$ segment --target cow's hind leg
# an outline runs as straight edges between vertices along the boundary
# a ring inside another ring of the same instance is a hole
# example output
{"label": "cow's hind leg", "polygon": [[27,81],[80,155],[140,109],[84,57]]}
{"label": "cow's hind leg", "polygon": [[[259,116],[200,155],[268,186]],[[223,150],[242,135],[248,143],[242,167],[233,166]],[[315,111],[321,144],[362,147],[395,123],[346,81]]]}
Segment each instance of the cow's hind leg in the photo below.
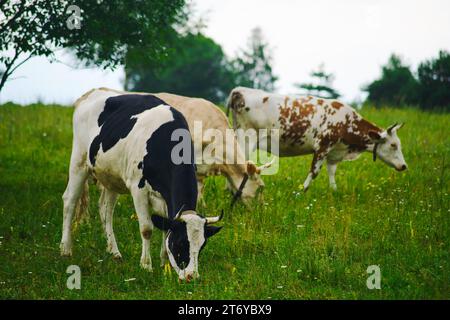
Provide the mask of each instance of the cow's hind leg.
{"label": "cow's hind leg", "polygon": [[305,190],[306,192],[308,188],[313,179],[315,179],[320,171],[321,168],[325,159],[325,154],[316,152],[315,154],[314,152],[313,160],[311,166],[310,171],[303,185],[304,192]]}
{"label": "cow's hind leg", "polygon": [[62,237],[60,245],[60,252],[62,256],[72,256],[72,220],[77,203],[80,198],[82,192],[87,178],[88,178],[88,170],[85,163],[87,154],[79,153],[77,149],[73,148],[70,164],[69,175],[69,180],[65,191],[63,195],[63,224]]}
{"label": "cow's hind leg", "polygon": [[111,253],[115,259],[121,259],[122,257],[119,251],[115,237],[113,229],[113,217],[114,209],[118,195],[118,194],[103,187],[101,189],[101,194],[99,202],[99,208],[100,216],[104,226],[104,230],[107,238],[107,252]]}
{"label": "cow's hind leg", "polygon": [[152,271],[152,265],[150,251],[150,240],[152,235],[153,229],[153,224],[150,218],[149,205],[148,190],[144,189],[140,189],[137,185],[131,189],[131,193],[138,218],[140,231],[142,242],[142,250],[140,262],[141,267],[149,271]]}
{"label": "cow's hind leg", "polygon": [[329,178],[329,183],[331,188],[335,191],[337,190],[337,188],[335,180],[335,175],[337,167],[337,163],[335,163],[327,161],[327,170]]}

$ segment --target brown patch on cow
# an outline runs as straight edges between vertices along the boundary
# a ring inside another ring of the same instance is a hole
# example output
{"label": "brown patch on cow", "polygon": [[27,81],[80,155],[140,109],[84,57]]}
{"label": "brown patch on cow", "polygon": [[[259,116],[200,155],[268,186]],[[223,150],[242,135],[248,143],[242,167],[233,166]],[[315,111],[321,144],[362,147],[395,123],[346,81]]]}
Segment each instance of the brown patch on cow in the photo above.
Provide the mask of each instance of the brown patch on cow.
{"label": "brown patch on cow", "polygon": [[302,116],[308,116],[314,113],[315,111],[315,106],[312,104],[306,104],[305,103],[304,108],[300,108],[300,112]]}
{"label": "brown patch on cow", "polygon": [[293,100],[292,106],[287,106],[287,99],[285,99],[285,106],[279,106],[280,112],[279,120],[282,131],[281,139],[285,141],[289,141],[293,144],[301,144],[305,133],[310,127],[312,115],[315,113],[315,106],[312,104],[304,104],[304,99],[300,98],[300,99]]}
{"label": "brown patch on cow", "polygon": [[244,97],[240,92],[236,91],[234,92],[233,92],[230,100],[230,104],[231,108],[237,111],[238,110],[244,107],[245,107],[245,101]]}
{"label": "brown patch on cow", "polygon": [[337,101],[333,101],[331,104],[332,107],[338,110],[344,106],[343,104]]}
{"label": "brown patch on cow", "polygon": [[372,143],[372,142],[369,136],[369,131],[382,132],[382,130],[375,125],[364,119],[360,117],[353,111],[353,115],[347,114],[345,118],[346,120],[344,124],[346,129],[342,133],[342,142],[349,147],[349,152],[360,152],[366,150],[368,145]]}
{"label": "brown patch on cow", "polygon": [[150,239],[152,234],[152,230],[148,229],[147,229],[143,231],[142,230],[142,234],[143,238],[148,240]]}
{"label": "brown patch on cow", "polygon": [[246,170],[248,175],[252,176],[253,175],[257,172],[257,168],[255,164],[251,162],[247,162],[247,170]]}
{"label": "brown patch on cow", "polygon": [[262,103],[266,103],[268,101],[269,97],[264,97],[262,101],[264,102]]}

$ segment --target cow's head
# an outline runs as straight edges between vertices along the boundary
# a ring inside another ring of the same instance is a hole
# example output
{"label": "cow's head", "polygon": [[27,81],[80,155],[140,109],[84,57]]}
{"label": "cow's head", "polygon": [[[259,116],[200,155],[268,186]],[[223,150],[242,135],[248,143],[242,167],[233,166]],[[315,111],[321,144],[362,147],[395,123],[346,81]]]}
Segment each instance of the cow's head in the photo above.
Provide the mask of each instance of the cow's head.
{"label": "cow's head", "polygon": [[396,123],[388,128],[387,130],[380,133],[375,131],[369,131],[369,136],[374,144],[374,160],[378,157],[384,162],[398,171],[402,171],[407,169],[407,165],[404,159],[401,148],[401,143],[399,138],[397,135],[397,131],[404,125]]}
{"label": "cow's head", "polygon": [[262,197],[262,192],[265,186],[264,182],[261,178],[261,171],[266,168],[270,167],[274,161],[258,167],[251,161],[247,161],[245,165],[245,171],[244,175],[241,171],[235,172],[233,177],[230,175],[228,176],[229,180],[226,187],[230,190],[233,195],[232,206],[240,198],[246,205],[249,204],[249,201],[257,196]]}
{"label": "cow's head", "polygon": [[242,199],[246,204],[250,199],[255,198],[258,194],[261,195],[265,185],[261,177],[261,173],[265,168],[269,168],[272,165],[273,161],[260,166],[257,166],[250,160],[246,162],[246,172],[248,176],[248,180],[242,191]]}
{"label": "cow's head", "polygon": [[199,277],[198,268],[199,254],[205,245],[208,238],[216,234],[222,227],[211,226],[210,224],[217,222],[223,217],[223,213],[217,217],[203,217],[199,215],[194,211],[188,210],[189,211],[179,212],[174,219],[170,219],[156,215],[151,216],[153,224],[158,228],[166,232],[165,245],[171,266],[175,269],[180,280],[185,280],[189,281]]}

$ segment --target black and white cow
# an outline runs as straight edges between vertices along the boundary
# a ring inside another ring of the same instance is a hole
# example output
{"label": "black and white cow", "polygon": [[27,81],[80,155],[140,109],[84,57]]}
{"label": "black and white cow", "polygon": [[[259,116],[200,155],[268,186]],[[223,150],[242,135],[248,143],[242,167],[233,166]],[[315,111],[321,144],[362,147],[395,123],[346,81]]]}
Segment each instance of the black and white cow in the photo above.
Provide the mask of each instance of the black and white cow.
{"label": "black and white cow", "polygon": [[[198,257],[208,238],[218,232],[222,228],[208,225],[218,221],[221,217],[205,218],[196,213],[197,187],[193,148],[188,126],[183,115],[154,95],[143,95],[123,94],[99,90],[90,94],[88,99],[79,99],[73,117],[74,134],[68,184],[63,196],[64,204],[63,231],[61,243],[61,255],[71,255],[72,249],[71,224],[76,205],[82,194],[89,175],[93,175],[104,189],[100,201],[100,212],[107,238],[107,251],[117,258],[121,258],[113,231],[113,210],[119,193],[131,193],[138,218],[142,242],[141,266],[151,272],[150,240],[154,225],[163,231],[164,235],[161,250],[161,266],[167,257],[180,278],[188,280],[198,277]],[[177,155],[175,146],[180,146],[180,142],[188,147],[177,150],[181,159],[174,161],[173,157]],[[158,215],[150,216],[150,206]],[[174,132],[182,133],[174,136]]]}

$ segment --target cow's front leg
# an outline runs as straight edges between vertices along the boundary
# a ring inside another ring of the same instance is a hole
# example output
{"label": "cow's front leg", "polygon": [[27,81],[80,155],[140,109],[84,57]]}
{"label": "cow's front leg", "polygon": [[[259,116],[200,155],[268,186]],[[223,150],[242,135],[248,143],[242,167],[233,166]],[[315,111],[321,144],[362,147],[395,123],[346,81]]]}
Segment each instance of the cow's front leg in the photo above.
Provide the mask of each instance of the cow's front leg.
{"label": "cow's front leg", "polygon": [[307,191],[312,180],[316,178],[318,174],[319,173],[325,159],[325,154],[316,152],[314,155],[309,174],[308,175],[303,185],[304,192],[305,191]]}
{"label": "cow's front leg", "polygon": [[329,179],[329,183],[331,188],[335,191],[337,190],[337,188],[335,180],[335,175],[337,167],[337,163],[330,163],[328,160],[327,162],[327,168]]}
{"label": "cow's front leg", "polygon": [[148,193],[146,189],[141,189],[137,186],[131,189],[131,193],[138,218],[140,231],[142,242],[142,250],[140,262],[141,267],[149,271],[152,271],[152,265],[150,251],[150,240],[152,235],[153,229],[153,224],[150,218],[149,209],[149,204]]}
{"label": "cow's front leg", "polygon": [[200,206],[200,205],[206,208],[206,203],[204,197],[204,179],[199,177],[198,176],[197,182],[198,190],[197,205]]}
{"label": "cow's front leg", "polygon": [[99,204],[100,207],[99,210],[102,221],[104,225],[104,229],[107,239],[107,252],[111,253],[115,259],[121,259],[122,257],[119,251],[116,241],[113,229],[113,217],[114,209],[118,195],[118,194],[112,191],[105,188],[102,188]]}
{"label": "cow's front leg", "polygon": [[168,258],[168,254],[167,253],[165,241],[166,239],[166,233],[164,230],[162,233],[162,240],[160,252],[160,266],[163,267],[164,267],[167,262]]}

